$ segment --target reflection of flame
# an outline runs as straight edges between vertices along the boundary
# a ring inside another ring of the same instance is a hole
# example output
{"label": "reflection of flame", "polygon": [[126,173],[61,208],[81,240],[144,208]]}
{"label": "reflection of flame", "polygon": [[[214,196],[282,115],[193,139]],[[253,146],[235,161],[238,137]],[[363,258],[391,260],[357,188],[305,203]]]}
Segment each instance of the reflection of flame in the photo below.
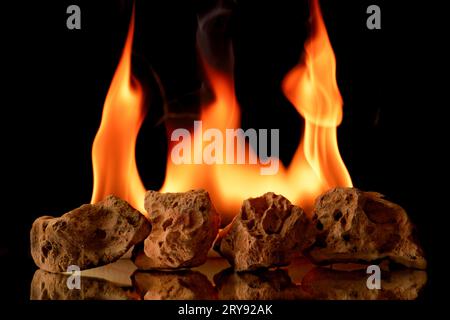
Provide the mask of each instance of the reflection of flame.
{"label": "reflection of flame", "polygon": [[135,158],[135,151],[136,139],[145,114],[142,103],[143,93],[141,85],[131,74],[131,58],[134,28],[134,9],[126,41],[121,58],[111,83],[104,105],[101,124],[94,141],[92,151],[92,156],[94,176],[94,188],[91,202],[94,203],[101,200],[107,195],[112,194],[122,198],[141,211],[145,212],[143,206],[145,190],[138,173]]}
{"label": "reflection of flame", "polygon": [[[271,191],[282,194],[309,212],[316,197],[321,193],[334,186],[352,186],[351,179],[339,153],[337,142],[337,127],[342,119],[342,99],[338,90],[335,75],[335,58],[325,27],[317,0],[312,0],[311,5],[312,29],[311,37],[306,43],[304,60],[287,74],[282,85],[284,93],[298,111],[305,119],[305,132],[291,163],[286,169],[281,163],[278,171],[275,175],[260,175],[261,164],[213,164],[183,164],[175,165],[171,160],[169,150],[165,182],[161,188],[161,192],[181,192],[197,188],[203,188],[209,191],[218,211],[225,215],[225,221],[237,213],[243,199]],[[111,193],[128,200],[131,204],[142,211],[145,190],[139,177],[134,156],[136,139],[144,114],[142,107],[142,89],[138,82],[131,77],[130,65],[134,18],[133,17],[124,51],[106,99],[103,114],[102,122],[93,145],[94,185],[93,203]],[[203,106],[201,116],[203,130],[214,128],[218,130],[226,137],[225,129],[238,129],[240,122],[240,112],[234,90],[233,78],[228,74],[232,68],[232,58],[224,59],[225,70],[211,62],[211,47],[206,50],[200,50],[206,75],[215,98],[213,102]],[[197,145],[202,155],[204,145],[200,133],[192,144]],[[197,36],[201,43],[208,43],[208,35],[204,33]],[[245,158],[255,157],[252,148],[244,148],[251,151]],[[218,10],[217,15],[229,12],[225,10]],[[236,149],[244,147],[237,145],[234,151],[236,159]],[[193,161],[196,153],[195,149],[191,156]],[[228,42],[224,48],[231,48]],[[215,16],[209,15],[208,20]]]}
{"label": "reflection of flame", "polygon": [[[225,164],[205,165],[174,165],[168,158],[168,166],[163,191],[185,191],[191,188],[203,187],[209,191],[219,212],[231,216],[237,212],[243,199],[253,196],[257,196],[269,191],[280,193],[310,211],[316,196],[334,186],[351,186],[352,182],[338,151],[336,127],[342,120],[342,101],[335,78],[335,59],[322,18],[318,1],[314,0],[311,5],[312,25],[312,34],[305,47],[305,58],[303,63],[293,68],[288,74],[283,82],[283,89],[287,97],[305,119],[305,133],[289,167],[285,168],[281,165],[277,175],[261,176],[258,165],[229,165]],[[206,74],[215,96],[214,102],[202,108],[203,129],[218,128],[225,137],[225,128],[238,128],[240,119],[239,107],[234,92],[234,85],[231,77],[213,68],[204,59]]]}

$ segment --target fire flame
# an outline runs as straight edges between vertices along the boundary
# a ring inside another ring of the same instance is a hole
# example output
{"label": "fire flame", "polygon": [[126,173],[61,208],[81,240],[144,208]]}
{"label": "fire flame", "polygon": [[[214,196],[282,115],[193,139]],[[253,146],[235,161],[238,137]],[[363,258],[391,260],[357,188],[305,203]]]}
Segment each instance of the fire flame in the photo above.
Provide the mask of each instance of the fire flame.
{"label": "fire flame", "polygon": [[135,155],[136,138],[145,116],[145,110],[143,104],[143,91],[141,85],[131,72],[131,58],[134,29],[134,8],[133,11],[125,44],[120,61],[117,67],[105,100],[101,122],[92,147],[92,157],[94,177],[94,185],[91,203],[98,202],[108,195],[113,194],[127,201],[134,207],[144,213],[144,202],[145,188],[140,178],[136,164]]}
{"label": "fire flame", "polygon": [[[304,59],[287,74],[282,84],[283,92],[305,121],[304,135],[288,168],[281,164],[276,175],[260,175],[261,164],[175,164],[171,161],[170,154],[174,144],[170,144],[167,163],[166,177],[160,192],[183,192],[190,189],[203,188],[208,190],[217,209],[224,217],[223,221],[229,221],[238,211],[243,199],[272,191],[283,195],[310,213],[315,199],[320,194],[333,187],[340,186],[352,186],[352,181],[340,155],[337,140],[337,127],[342,121],[342,100],[336,83],[336,61],[322,17],[318,0],[312,0],[310,8],[311,12],[311,34],[305,46]],[[142,105],[142,89],[138,81],[132,78],[130,70],[134,15],[133,15],[125,47],[105,102],[101,126],[95,139],[93,148],[94,186],[93,202],[98,201],[108,194],[112,193],[125,199],[143,212],[143,202],[145,190],[138,173],[134,156],[136,138],[144,116]],[[218,130],[226,137],[225,130],[240,128],[240,112],[234,89],[233,77],[216,69],[203,59],[205,72],[215,97],[213,102],[203,106],[201,116],[203,130],[210,128]],[[204,143],[199,133],[194,143],[203,151]],[[253,149],[244,146],[249,152],[245,158],[255,156]],[[236,149],[243,147],[238,145],[234,151],[236,159]]]}
{"label": "fire flame", "polygon": [[[175,165],[168,159],[166,178],[162,191],[185,191],[191,188],[204,188],[209,191],[218,210],[229,218],[238,212],[243,199],[272,191],[282,194],[295,203],[300,205],[309,213],[317,196],[328,189],[338,186],[352,186],[352,181],[339,153],[337,138],[337,127],[342,119],[342,100],[336,82],[336,61],[322,17],[318,1],[314,0],[311,4],[312,33],[305,46],[305,60],[292,69],[284,79],[282,87],[286,96],[305,119],[305,129],[303,137],[288,168],[281,165],[277,175],[260,176],[259,166],[246,164],[238,165],[219,164],[211,165]],[[213,103],[202,108],[203,129],[210,128],[219,129],[225,137],[225,128],[238,128],[240,119],[239,107],[234,92],[232,77],[226,75],[206,64],[205,71],[216,99]]]}
{"label": "fire flame", "polygon": [[[286,76],[282,84],[283,90],[286,96],[305,119],[305,128],[301,145],[293,159],[305,159],[313,171],[322,192],[335,186],[352,186],[351,178],[339,153],[337,138],[337,127],[342,121],[342,108],[343,102],[336,81],[336,61],[321,13],[318,0],[312,0],[311,5],[311,35],[305,46],[304,62],[293,68]],[[298,168],[293,167],[293,172]]]}

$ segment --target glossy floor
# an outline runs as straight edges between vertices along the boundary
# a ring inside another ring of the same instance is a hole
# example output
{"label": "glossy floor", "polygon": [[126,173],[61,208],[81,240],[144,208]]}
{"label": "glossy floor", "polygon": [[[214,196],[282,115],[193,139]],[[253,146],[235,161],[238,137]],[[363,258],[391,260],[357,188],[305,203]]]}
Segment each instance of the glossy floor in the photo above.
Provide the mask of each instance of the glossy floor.
{"label": "glossy floor", "polygon": [[31,284],[30,299],[35,300],[47,299],[60,300],[117,300],[130,299],[134,300],[189,299],[258,300],[269,299],[274,300],[295,299],[348,300],[412,300],[418,298],[427,281],[427,275],[425,271],[406,269],[391,271],[382,271],[381,290],[368,290],[366,283],[369,276],[363,267],[356,265],[334,265],[330,267],[318,267],[301,258],[296,259],[289,267],[263,271],[235,273],[226,261],[219,257],[210,257],[204,265],[194,269],[177,271],[138,271],[130,259],[122,259],[109,265],[81,272],[80,289],[69,289],[67,283],[74,280],[67,274],[55,274],[40,270],[36,270]]}

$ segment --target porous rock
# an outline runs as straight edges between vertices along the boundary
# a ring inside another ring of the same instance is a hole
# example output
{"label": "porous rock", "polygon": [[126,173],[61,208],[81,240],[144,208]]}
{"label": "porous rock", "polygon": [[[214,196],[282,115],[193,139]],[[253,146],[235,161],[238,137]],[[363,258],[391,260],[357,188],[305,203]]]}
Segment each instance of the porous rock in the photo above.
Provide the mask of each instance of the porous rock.
{"label": "porous rock", "polygon": [[[220,218],[211,201],[208,193],[204,190],[193,190],[183,193],[161,193],[149,190],[146,194],[144,204],[152,224],[152,230],[144,242],[145,259],[134,261],[139,269],[171,269],[195,267],[204,263],[207,258],[207,254],[217,235],[220,223]],[[138,263],[144,260],[146,263]]]}
{"label": "porous rock", "polygon": [[305,238],[308,221],[304,211],[299,207],[292,204],[282,196],[269,192],[259,197],[247,199],[243,203],[240,212],[226,228],[221,231],[215,245],[215,250],[228,260],[236,271],[244,271],[288,265],[296,251],[301,249],[309,240]]}
{"label": "porous rock", "polygon": [[95,204],[86,204],[59,217],[44,216],[39,218],[33,223],[30,235],[32,257],[37,266],[47,271],[54,272],[65,272],[70,265],[76,265],[82,270],[108,264],[117,260],[123,255],[134,245],[144,240],[151,230],[151,226],[147,219],[138,211],[131,207],[126,201],[114,196],[108,196],[102,201]]}
{"label": "porous rock", "polygon": [[308,234],[315,239],[314,243],[308,248],[304,252],[315,264],[326,264],[342,262],[375,262],[385,258],[408,267],[426,269],[426,262],[422,249],[415,236],[414,227],[403,208],[398,205],[384,199],[381,194],[373,192],[364,192],[354,188],[334,188],[317,198]]}

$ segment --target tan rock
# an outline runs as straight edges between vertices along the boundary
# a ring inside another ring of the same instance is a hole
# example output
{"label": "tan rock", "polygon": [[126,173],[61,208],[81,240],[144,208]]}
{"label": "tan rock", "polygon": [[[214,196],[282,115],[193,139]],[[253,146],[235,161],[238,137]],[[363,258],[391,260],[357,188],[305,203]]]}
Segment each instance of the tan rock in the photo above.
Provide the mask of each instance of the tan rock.
{"label": "tan rock", "polygon": [[255,270],[259,268],[265,268],[288,265],[296,251],[300,250],[309,241],[305,238],[308,221],[306,216],[301,208],[292,204],[282,196],[269,192],[258,198],[251,198],[244,201],[240,212],[226,228],[222,230],[215,245],[215,250],[228,260],[236,271]]}
{"label": "tan rock", "polygon": [[408,269],[381,273],[381,289],[368,289],[366,283],[369,276],[364,270],[356,271],[342,271],[334,270],[327,268],[319,267],[312,270],[304,276],[302,283],[303,289],[311,295],[314,299],[331,300],[413,300],[418,297],[427,280],[427,276],[425,271]]}
{"label": "tan rock", "polygon": [[133,285],[139,296],[145,300],[208,300],[217,299],[217,294],[214,288],[205,275],[196,271],[185,270],[183,271],[170,272],[154,271],[149,271],[145,272],[139,271],[134,273],[132,277]]}
{"label": "tan rock", "polygon": [[403,208],[384,199],[381,194],[373,192],[364,192],[354,188],[335,188],[318,197],[316,201],[309,235],[315,237],[315,243],[303,252],[316,264],[327,264],[337,262],[370,262],[388,258],[397,263],[413,268],[426,269],[426,262],[422,250],[414,234],[414,228]]}
{"label": "tan rock", "polygon": [[147,257],[145,265],[137,263],[140,269],[164,269],[187,268],[201,265],[206,261],[208,252],[211,247],[219,229],[220,218],[211,201],[208,193],[204,190],[194,190],[184,193],[161,193],[153,191],[147,191],[145,198],[145,208],[149,215],[152,226],[152,230],[144,242],[144,251]]}
{"label": "tan rock", "polygon": [[35,272],[32,280],[30,294],[30,299],[33,300],[127,300],[132,299],[132,295],[129,293],[131,288],[123,288],[114,284],[114,283],[101,279],[81,276],[80,283],[80,289],[69,289],[67,283],[71,275],[58,273],[51,273],[40,269]]}
{"label": "tan rock", "polygon": [[126,202],[115,196],[109,196],[97,204],[87,204],[71,211],[58,218],[48,216],[40,217],[33,223],[30,235],[31,245],[31,253],[34,261],[38,267],[51,272],[66,272],[69,265],[76,265],[83,269],[92,268],[114,262],[127,252],[132,246],[144,240],[151,230],[151,225],[141,213],[133,208]]}
{"label": "tan rock", "polygon": [[307,294],[302,291],[300,287],[293,284],[289,276],[286,271],[280,269],[274,270],[259,270],[255,272],[235,272],[231,267],[214,276],[214,280],[218,294],[219,300],[294,300],[307,298]]}

